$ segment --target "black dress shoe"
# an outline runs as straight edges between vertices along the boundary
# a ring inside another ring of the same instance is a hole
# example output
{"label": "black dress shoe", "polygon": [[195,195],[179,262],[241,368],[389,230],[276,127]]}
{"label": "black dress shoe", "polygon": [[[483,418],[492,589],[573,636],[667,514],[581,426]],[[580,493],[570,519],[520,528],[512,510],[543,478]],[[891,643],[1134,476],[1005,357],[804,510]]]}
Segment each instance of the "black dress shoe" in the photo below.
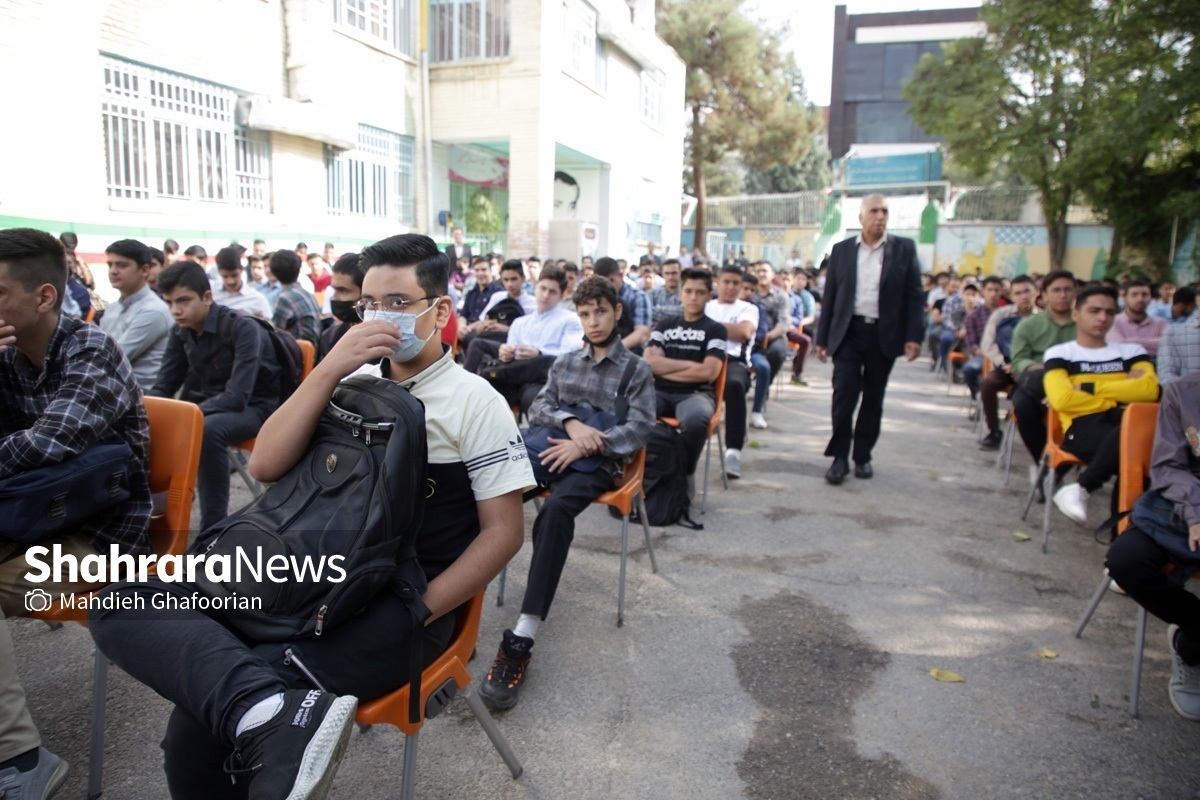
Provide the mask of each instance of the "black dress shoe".
{"label": "black dress shoe", "polygon": [[837,485],[841,484],[848,473],[849,469],[848,460],[845,458],[835,458],[831,466],[825,475],[826,481],[833,485]]}
{"label": "black dress shoe", "polygon": [[862,463],[856,463],[854,471],[855,477],[861,479],[869,479],[873,477],[873,470],[869,461]]}

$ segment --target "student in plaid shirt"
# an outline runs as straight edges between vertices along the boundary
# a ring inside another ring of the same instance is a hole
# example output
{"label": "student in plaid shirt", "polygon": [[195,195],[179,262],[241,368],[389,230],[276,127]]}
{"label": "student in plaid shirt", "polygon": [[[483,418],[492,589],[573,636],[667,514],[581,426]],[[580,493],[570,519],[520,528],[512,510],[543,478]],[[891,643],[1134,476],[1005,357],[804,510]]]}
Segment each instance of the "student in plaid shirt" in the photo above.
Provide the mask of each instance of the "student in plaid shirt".
{"label": "student in plaid shirt", "polygon": [[307,340],[317,348],[319,344],[321,311],[314,297],[298,283],[301,266],[300,258],[293,251],[279,250],[271,256],[270,269],[283,287],[275,302],[273,320],[276,327],[291,334],[298,340]]}
{"label": "student in plaid shirt", "polygon": [[[151,509],[148,470],[149,429],[140,390],[128,362],[117,344],[98,328],[60,313],[67,275],[64,247],[53,235],[32,229],[0,230],[0,397],[0,479],[69,459],[101,439],[116,436],[129,444],[135,456],[130,465],[131,498],[72,532],[39,541],[38,545],[61,548],[62,554],[77,557],[108,553],[112,544],[131,556],[148,552],[148,525]],[[48,797],[65,779],[68,765],[44,747],[26,706],[24,692],[18,680],[12,642],[4,617],[26,612],[25,592],[38,588],[53,595],[81,590],[94,584],[85,581],[32,583],[24,576],[33,568],[18,544],[0,545],[0,719],[0,791],[7,797]]]}

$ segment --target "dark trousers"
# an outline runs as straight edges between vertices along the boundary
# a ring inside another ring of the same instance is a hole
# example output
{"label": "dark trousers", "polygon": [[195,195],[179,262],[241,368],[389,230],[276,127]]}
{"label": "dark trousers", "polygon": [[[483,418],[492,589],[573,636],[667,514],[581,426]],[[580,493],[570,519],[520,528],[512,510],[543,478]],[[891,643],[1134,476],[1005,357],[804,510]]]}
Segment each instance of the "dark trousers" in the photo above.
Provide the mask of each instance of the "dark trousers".
{"label": "dark trousers", "polygon": [[770,367],[769,381],[773,381],[780,371],[789,353],[786,340],[783,337],[774,339],[766,348],[759,348],[761,352],[765,355]]}
{"label": "dark trousers", "polygon": [[139,603],[136,608],[90,611],[88,625],[99,650],[122,669],[175,705],[162,746],[169,790],[174,799],[246,798],[246,784],[231,785],[221,766],[232,750],[237,722],[256,703],[284,690],[314,688],[294,663],[284,664],[285,649],[291,648],[328,691],[367,700],[387,694],[406,682],[411,648],[423,647],[423,663],[430,664],[445,648],[455,625],[452,613],[417,631],[415,622],[397,594],[385,589],[359,614],[322,634],[292,643],[254,643],[234,631],[220,611],[155,610],[153,598],[191,599],[194,587],[152,579],[144,583],[117,583],[103,592]]}
{"label": "dark trousers", "polygon": [[724,398],[726,421],[726,444],[728,448],[740,450],[744,447],[747,427],[747,402],[746,397],[750,382],[749,370],[743,361],[739,360],[728,360]]}
{"label": "dark trousers", "polygon": [[673,417],[679,420],[681,437],[687,453],[688,462],[687,471],[689,475],[694,472],[708,436],[708,425],[715,410],[715,402],[711,394],[704,392],[678,393],[656,390],[656,415],[662,417]]}
{"label": "dark trousers", "polygon": [[565,476],[551,485],[551,492],[534,521],[532,531],[533,548],[526,590],[522,605],[521,613],[546,617],[556,592],[574,535],[576,517],[601,494],[613,488],[615,484],[611,473],[603,467],[587,474],[569,469]]}
{"label": "dark trousers", "polygon": [[500,347],[504,342],[475,337],[467,348],[463,364],[465,370],[472,374],[476,373],[479,367],[486,359],[498,357]]}
{"label": "dark trousers", "polygon": [[981,375],[983,367],[983,357],[980,355],[975,355],[966,362],[963,366],[963,377],[971,396],[972,400],[977,399],[980,388]]}
{"label": "dark trousers", "polygon": [[[881,348],[877,324],[869,324],[853,316],[846,334],[833,357],[833,387],[832,410],[833,433],[825,452],[826,457],[849,458],[853,443],[853,460],[859,464],[871,462],[871,452],[879,437],[886,385],[896,357],[884,354]],[[858,406],[857,422],[853,417]]]}
{"label": "dark trousers", "polygon": [[1018,387],[1012,398],[1012,405],[1017,417],[1017,426],[1022,440],[1035,461],[1040,461],[1045,448],[1047,436],[1046,419],[1046,408],[1042,402],[1045,396],[1042,380],[1045,371],[1040,368],[1028,368],[1019,376]]}
{"label": "dark trousers", "polygon": [[988,434],[999,430],[998,403],[998,396],[1001,391],[1008,391],[1013,385],[1012,377],[1002,369],[997,368],[984,377],[980,387],[981,397],[984,416]]}
{"label": "dark trousers", "polygon": [[788,332],[787,337],[788,341],[798,345],[798,349],[792,365],[792,371],[793,375],[799,377],[802,373],[806,357],[810,349],[812,340],[810,336],[799,330],[793,330]]}
{"label": "dark trousers", "polygon": [[1063,449],[1085,461],[1087,466],[1079,476],[1079,484],[1090,493],[1102,487],[1106,481],[1118,474],[1120,449],[1121,409],[1114,408],[1107,411],[1075,418],[1064,436]]}
{"label": "dark trousers", "polygon": [[1164,567],[1172,561],[1168,552],[1149,535],[1131,526],[1115,540],[1109,549],[1106,562],[1110,577],[1133,599],[1153,615],[1166,622],[1180,626],[1180,633],[1175,645],[1184,662],[1190,665],[1200,664],[1200,598],[1185,589],[1175,577],[1164,573]]}
{"label": "dark trousers", "polygon": [[207,529],[227,516],[230,487],[230,464],[228,448],[255,437],[269,413],[261,408],[249,407],[240,412],[213,413],[205,416],[202,446],[197,478],[197,490],[199,495],[202,529]]}

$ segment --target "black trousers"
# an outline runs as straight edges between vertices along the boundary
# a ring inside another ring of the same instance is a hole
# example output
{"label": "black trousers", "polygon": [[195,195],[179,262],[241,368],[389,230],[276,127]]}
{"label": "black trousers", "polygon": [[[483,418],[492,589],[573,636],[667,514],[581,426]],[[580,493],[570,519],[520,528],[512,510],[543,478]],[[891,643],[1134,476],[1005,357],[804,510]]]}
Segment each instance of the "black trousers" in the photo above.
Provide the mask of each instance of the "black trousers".
{"label": "black trousers", "polygon": [[1064,436],[1063,449],[1085,461],[1088,465],[1079,476],[1079,484],[1090,493],[1100,489],[1106,481],[1118,474],[1120,449],[1121,409],[1114,408],[1107,411],[1075,418]]}
{"label": "black trousers", "polygon": [[1018,377],[1016,389],[1012,397],[1012,405],[1017,417],[1017,427],[1021,438],[1036,463],[1041,460],[1047,439],[1046,416],[1047,410],[1043,402],[1045,395],[1043,383],[1044,370],[1040,368],[1028,368]]}
{"label": "black trousers", "polygon": [[[747,428],[747,394],[750,384],[750,372],[744,361],[739,360],[727,360],[727,374],[723,401],[725,405],[726,423],[726,444],[728,448],[740,450],[744,447]],[[742,347],[749,347],[747,343]]]}
{"label": "black trousers", "polygon": [[474,375],[485,360],[498,357],[500,347],[504,342],[476,337],[467,346],[463,364],[465,370]]}
{"label": "black trousers", "polygon": [[545,619],[556,592],[574,535],[576,517],[601,494],[613,488],[615,479],[603,466],[594,472],[586,473],[569,470],[566,475],[551,485],[551,493],[544,503],[533,524],[532,531],[533,550],[525,595],[523,600],[521,612]]}
{"label": "black trousers", "polygon": [[1106,562],[1110,577],[1132,598],[1152,614],[1167,623],[1179,625],[1181,631],[1176,643],[1177,649],[1184,662],[1190,665],[1200,664],[1200,598],[1188,591],[1171,575],[1164,574],[1164,567],[1172,561],[1169,555],[1151,536],[1132,526],[1116,539],[1109,549]]}
{"label": "black trousers", "polygon": [[[833,387],[832,410],[833,433],[825,452],[826,457],[849,458],[853,444],[853,460],[857,463],[870,463],[872,451],[879,437],[886,385],[896,358],[882,352],[877,324],[869,324],[854,316],[842,342],[833,356]],[[858,412],[856,423],[853,415],[857,406]]]}

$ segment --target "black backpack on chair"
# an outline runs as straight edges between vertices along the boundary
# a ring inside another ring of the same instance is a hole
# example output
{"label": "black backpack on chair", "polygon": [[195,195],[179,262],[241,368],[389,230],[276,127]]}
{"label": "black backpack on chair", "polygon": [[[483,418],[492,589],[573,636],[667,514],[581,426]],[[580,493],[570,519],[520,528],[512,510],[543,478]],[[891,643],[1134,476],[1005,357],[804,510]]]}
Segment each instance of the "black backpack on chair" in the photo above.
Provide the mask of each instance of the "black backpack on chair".
{"label": "black backpack on chair", "polygon": [[687,478],[687,453],[680,434],[676,429],[658,421],[648,436],[646,462],[643,486],[648,523],[655,526],[680,525],[696,530],[703,530],[703,525],[692,521],[688,514],[690,506]]}

